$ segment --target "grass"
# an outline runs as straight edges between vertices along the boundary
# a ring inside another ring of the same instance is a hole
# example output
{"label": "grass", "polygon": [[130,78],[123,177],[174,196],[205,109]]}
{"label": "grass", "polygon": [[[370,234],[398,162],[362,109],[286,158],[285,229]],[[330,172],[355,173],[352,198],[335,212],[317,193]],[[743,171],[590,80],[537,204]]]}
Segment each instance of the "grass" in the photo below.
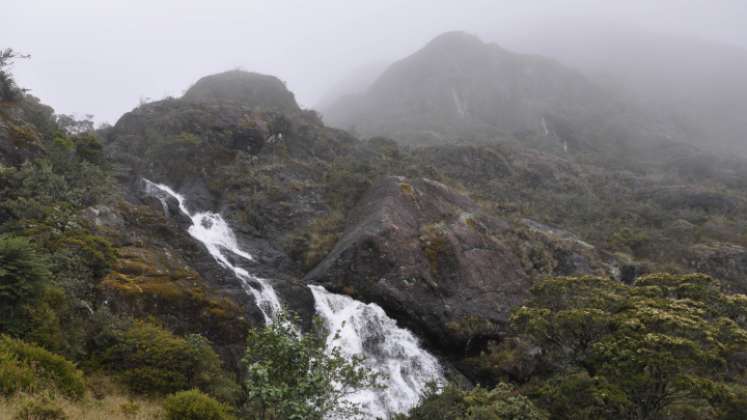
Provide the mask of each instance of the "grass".
{"label": "grass", "polygon": [[[58,398],[50,400],[51,404],[63,410],[68,419],[83,420],[151,420],[163,418],[163,412],[159,401],[149,400],[138,398],[131,398],[122,394],[106,395],[103,399],[86,398],[80,401],[74,401]],[[8,399],[0,398],[0,420],[13,420],[15,415],[29,402],[44,398],[44,396],[36,395],[18,395]]]}

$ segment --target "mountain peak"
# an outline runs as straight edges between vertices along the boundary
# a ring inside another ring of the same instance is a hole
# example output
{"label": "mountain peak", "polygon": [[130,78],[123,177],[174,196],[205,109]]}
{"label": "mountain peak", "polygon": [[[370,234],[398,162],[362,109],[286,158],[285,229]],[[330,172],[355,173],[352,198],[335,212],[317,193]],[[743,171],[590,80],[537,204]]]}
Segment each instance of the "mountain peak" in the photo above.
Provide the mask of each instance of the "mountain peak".
{"label": "mountain peak", "polygon": [[196,102],[228,102],[255,107],[274,109],[285,111],[298,111],[299,107],[296,102],[293,93],[289,91],[281,80],[273,76],[239,70],[233,70],[207,76],[198,80],[184,95],[184,100]]}
{"label": "mountain peak", "polygon": [[451,31],[439,35],[428,43],[425,47],[424,50],[447,48],[449,49],[454,48],[473,47],[471,48],[484,46],[485,44],[481,39],[474,35],[463,31]]}

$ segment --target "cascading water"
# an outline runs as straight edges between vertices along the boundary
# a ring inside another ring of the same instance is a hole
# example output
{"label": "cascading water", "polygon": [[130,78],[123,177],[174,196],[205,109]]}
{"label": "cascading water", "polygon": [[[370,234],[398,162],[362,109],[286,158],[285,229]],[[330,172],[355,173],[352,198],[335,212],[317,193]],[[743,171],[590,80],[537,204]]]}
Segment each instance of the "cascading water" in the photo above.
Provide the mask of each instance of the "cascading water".
{"label": "cascading water", "polygon": [[321,286],[309,286],[313,294],[317,313],[324,320],[329,331],[338,332],[337,338],[332,333],[327,342],[328,348],[338,347],[345,356],[352,357],[359,354],[365,356],[365,363],[371,370],[381,375],[383,389],[363,390],[349,397],[350,401],[359,403],[364,411],[372,418],[388,418],[391,414],[407,412],[419,401],[423,389],[431,382],[442,383],[443,379],[441,368],[436,358],[420,348],[417,338],[408,330],[398,327],[393,319],[389,318],[381,307],[375,304],[365,304],[347,296],[330,293]]}
{"label": "cascading water", "polygon": [[185,198],[167,186],[154,183],[146,179],[145,184],[147,193],[159,199],[164,207],[165,211],[168,209],[167,200],[170,197],[177,200],[181,212],[192,220],[192,224],[188,230],[189,234],[203,244],[214,259],[223,267],[232,271],[240,281],[245,291],[252,294],[267,323],[271,323],[275,315],[281,307],[278,297],[268,280],[253,275],[243,268],[231,262],[226,253],[234,255],[248,261],[253,261],[253,257],[239,248],[234,233],[225,221],[219,214],[208,212],[199,212],[191,214],[185,204]]}
{"label": "cascading water", "polygon": [[[329,349],[338,347],[345,356],[363,355],[368,367],[381,375],[383,389],[362,390],[348,397],[349,401],[359,404],[368,418],[389,418],[391,414],[407,412],[419,401],[423,389],[430,382],[443,383],[441,368],[436,358],[420,348],[416,337],[409,331],[399,327],[378,305],[362,303],[346,296],[334,294],[319,286],[309,286],[315,301],[315,309],[332,333],[326,342]],[[167,186],[154,183],[145,179],[146,193],[159,199],[168,213],[168,197],[177,200],[180,211],[192,221],[188,233],[204,245],[217,263],[235,273],[245,290],[253,295],[267,323],[271,323],[281,307],[278,297],[269,281],[255,276],[230,261],[231,254],[247,261],[253,261],[253,257],[239,248],[235,235],[223,218],[219,214],[208,212],[190,213],[185,204],[185,198]]]}

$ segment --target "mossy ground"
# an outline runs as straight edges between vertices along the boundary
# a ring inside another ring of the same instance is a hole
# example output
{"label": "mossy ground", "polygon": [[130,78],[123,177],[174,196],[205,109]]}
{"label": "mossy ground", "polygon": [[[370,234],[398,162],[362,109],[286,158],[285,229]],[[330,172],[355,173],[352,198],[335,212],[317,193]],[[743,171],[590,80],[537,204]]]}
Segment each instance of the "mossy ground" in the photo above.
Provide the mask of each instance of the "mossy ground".
{"label": "mossy ground", "polygon": [[209,292],[199,274],[188,267],[178,265],[165,254],[151,249],[132,247],[125,247],[118,250],[120,256],[113,265],[112,271],[100,282],[101,289],[112,291],[127,299],[151,298],[166,304],[177,305],[186,305],[192,307],[201,308],[206,315],[219,318],[235,318],[241,315],[241,309],[233,302],[225,298],[215,296]]}

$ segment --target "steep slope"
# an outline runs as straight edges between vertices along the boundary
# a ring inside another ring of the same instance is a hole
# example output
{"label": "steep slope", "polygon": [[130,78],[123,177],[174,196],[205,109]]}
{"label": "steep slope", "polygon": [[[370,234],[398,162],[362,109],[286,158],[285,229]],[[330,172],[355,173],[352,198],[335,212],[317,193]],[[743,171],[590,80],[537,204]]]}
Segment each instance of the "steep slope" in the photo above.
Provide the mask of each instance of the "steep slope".
{"label": "steep slope", "polygon": [[747,49],[700,39],[671,36],[617,23],[599,22],[578,19],[569,21],[552,21],[532,26],[523,37],[504,37],[514,48],[552,57],[579,70],[592,80],[611,89],[649,111],[678,122],[685,133],[684,139],[707,150],[730,153],[736,151],[744,156],[747,151],[744,140],[747,124],[744,116],[747,111]]}
{"label": "steep slope", "polygon": [[546,58],[513,53],[493,44],[487,44],[475,37],[461,32],[440,35],[419,51],[389,67],[364,95],[343,97],[338,103],[322,111],[332,125],[348,128],[353,127],[365,135],[387,135],[404,142],[418,144],[450,144],[462,142],[490,142],[513,139],[538,141],[565,148],[588,149],[611,147],[622,144],[660,140],[671,133],[590,82],[580,74]]}
{"label": "steep slope", "polygon": [[363,299],[378,302],[390,313],[415,330],[430,338],[440,349],[462,355],[479,350],[486,339],[498,337],[504,333],[510,312],[526,300],[529,289],[538,279],[551,275],[594,274],[612,276],[614,259],[567,233],[527,220],[502,219],[482,210],[473,200],[441,183],[425,178],[410,178],[392,176],[382,178],[368,191],[349,216],[347,229],[332,251],[306,278],[307,282],[318,283]]}
{"label": "steep slope", "polygon": [[[340,130],[325,127],[313,112],[257,105],[255,97],[238,101],[230,94],[225,99],[219,95],[196,103],[187,96],[144,105],[124,116],[110,132],[107,149],[119,168],[121,180],[135,198],[142,195],[142,178],[167,185],[186,198],[185,204],[194,221],[197,212],[219,212],[235,233],[237,246],[255,257],[250,264],[233,255],[225,265],[238,264],[255,275],[271,279],[281,301],[310,320],[312,299],[306,285],[320,284],[363,301],[379,304],[397,321],[421,334],[433,349],[462,357],[466,348],[478,352],[486,338],[500,335],[510,311],[524,300],[527,288],[537,279],[550,274],[611,273],[612,258],[574,240],[568,240],[523,221],[505,220],[481,212],[479,205],[462,193],[439,183],[440,174],[418,154],[401,150],[393,141],[380,138],[362,142]],[[480,330],[465,330],[459,325],[479,320]],[[224,275],[215,287],[230,290],[230,280]],[[210,83],[224,83],[209,76],[203,88],[215,92]],[[171,217],[185,212],[170,202]],[[392,288],[380,282],[381,277],[395,283]],[[253,78],[244,78],[245,83],[257,83]],[[288,92],[279,92],[278,97],[288,97]],[[452,309],[444,311],[443,302]]]}
{"label": "steep slope", "polygon": [[229,72],[201,79],[182,98],[165,100],[144,105],[123,116],[108,134],[107,149],[119,172],[119,178],[134,197],[142,196],[144,188],[143,179],[166,185],[186,197],[186,205],[191,214],[208,211],[225,215],[229,223],[236,226],[238,244],[254,256],[257,262],[252,274],[278,280],[280,289],[292,309],[307,315],[313,311],[310,292],[297,280],[299,269],[288,255],[291,237],[331,209],[324,199],[321,181],[335,156],[348,154],[355,140],[345,133],[324,127],[313,112],[303,111],[296,104],[291,93],[274,77],[242,72]]}

